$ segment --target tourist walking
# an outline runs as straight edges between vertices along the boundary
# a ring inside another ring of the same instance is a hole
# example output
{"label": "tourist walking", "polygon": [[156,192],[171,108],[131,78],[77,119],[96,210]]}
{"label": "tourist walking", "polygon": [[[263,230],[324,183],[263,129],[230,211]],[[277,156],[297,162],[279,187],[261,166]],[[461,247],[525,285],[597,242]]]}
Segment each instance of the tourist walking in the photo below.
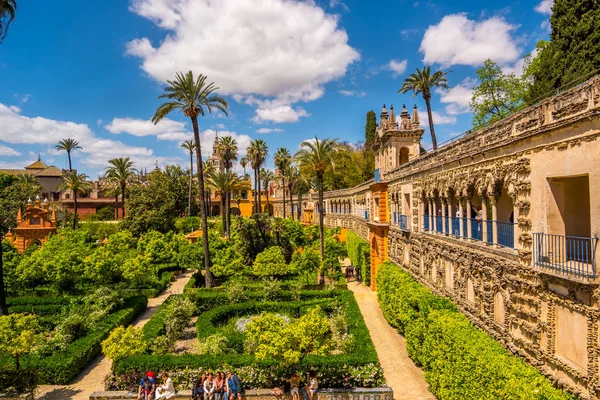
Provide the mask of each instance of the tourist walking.
{"label": "tourist walking", "polygon": [[156,397],[155,395],[156,400],[163,399],[169,399],[175,396],[175,392],[174,385],[172,379],[168,376],[167,372],[164,372],[161,377],[162,377],[163,383],[162,385],[156,388]]}
{"label": "tourist walking", "polygon": [[202,373],[201,377],[197,380],[195,385],[193,389],[192,390],[192,400],[203,400],[204,396],[204,383],[206,379],[206,374]]}

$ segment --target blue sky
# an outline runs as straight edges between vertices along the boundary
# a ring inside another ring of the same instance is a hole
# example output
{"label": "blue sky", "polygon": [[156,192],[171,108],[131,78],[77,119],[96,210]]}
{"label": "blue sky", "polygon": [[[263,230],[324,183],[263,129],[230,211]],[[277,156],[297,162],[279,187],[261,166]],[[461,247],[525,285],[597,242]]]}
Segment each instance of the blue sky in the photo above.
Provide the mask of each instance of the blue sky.
{"label": "blue sky", "polygon": [[[74,137],[84,148],[74,154],[74,165],[95,179],[110,158],[130,156],[141,169],[175,162],[187,166],[188,159],[179,143],[190,136],[191,125],[182,114],[174,114],[155,127],[149,121],[159,103],[163,82],[181,70],[205,74],[220,87],[230,104],[230,116],[214,115],[200,119],[204,155],[210,153],[214,133],[235,135],[243,152],[252,138],[266,139],[272,153],[281,145],[295,152],[302,140],[318,135],[356,142],[364,139],[365,113],[372,108],[378,115],[382,105],[418,104],[422,125],[427,125],[423,100],[396,93],[407,74],[426,63],[451,72],[448,76],[452,91],[435,94],[432,105],[439,143],[454,137],[470,128],[468,105],[477,70],[488,57],[498,62],[505,70],[520,73],[523,58],[539,40],[548,38],[551,0],[477,2],[462,0],[381,0],[373,3],[362,0],[287,1],[283,0],[142,0],[93,2],[70,0],[55,2],[33,0],[20,2],[17,16],[4,43],[0,45],[0,168],[21,168],[37,158],[39,152],[44,161],[62,168],[67,166],[66,156],[53,150],[59,138]],[[428,128],[424,136],[425,148],[430,144]]]}

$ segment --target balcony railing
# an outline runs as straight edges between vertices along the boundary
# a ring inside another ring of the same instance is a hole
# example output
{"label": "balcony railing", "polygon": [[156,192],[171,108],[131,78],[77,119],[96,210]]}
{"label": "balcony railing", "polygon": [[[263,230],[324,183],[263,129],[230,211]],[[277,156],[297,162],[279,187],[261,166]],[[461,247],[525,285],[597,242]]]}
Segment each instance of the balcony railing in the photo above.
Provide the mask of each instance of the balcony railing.
{"label": "balcony railing", "polygon": [[509,248],[514,248],[514,228],[515,224],[510,222],[495,221],[497,228],[497,237],[498,245]]}
{"label": "balcony railing", "polygon": [[424,214],[423,217],[423,227],[424,231],[429,231],[430,229],[430,216],[426,214]]}
{"label": "balcony railing", "polygon": [[457,217],[453,217],[451,218],[452,232],[452,236],[459,237],[460,237],[460,225],[462,218]]}
{"label": "balcony railing", "polygon": [[401,229],[406,231],[409,230],[408,227],[408,216],[400,214],[398,216],[398,221],[400,228]]}
{"label": "balcony railing", "polygon": [[469,220],[471,224],[471,237],[473,240],[482,241],[483,239],[483,225],[481,220],[471,218],[467,220]]}
{"label": "balcony railing", "polygon": [[380,182],[380,170],[378,169],[376,169],[374,173],[374,182],[376,183]]}
{"label": "balcony railing", "polygon": [[534,233],[534,250],[533,259],[536,267],[562,276],[590,280],[595,280],[597,276],[596,271],[596,249],[599,238],[592,238],[538,233]]}
{"label": "balcony railing", "polygon": [[441,233],[442,233],[443,224],[442,220],[442,216],[436,216],[434,217],[435,223],[435,228],[436,232]]}
{"label": "balcony railing", "polygon": [[364,217],[366,221],[369,221],[369,212],[367,211],[364,212]]}

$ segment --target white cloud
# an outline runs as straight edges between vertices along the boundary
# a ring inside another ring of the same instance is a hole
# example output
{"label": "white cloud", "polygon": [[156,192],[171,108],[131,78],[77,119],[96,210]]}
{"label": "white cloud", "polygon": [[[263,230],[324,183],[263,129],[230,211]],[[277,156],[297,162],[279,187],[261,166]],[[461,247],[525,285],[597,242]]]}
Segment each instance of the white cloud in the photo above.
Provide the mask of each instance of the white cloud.
{"label": "white cloud", "polygon": [[439,63],[445,66],[458,65],[481,66],[485,60],[490,59],[502,65],[513,62],[519,58],[520,53],[516,41],[512,36],[512,32],[516,29],[516,26],[509,24],[503,17],[496,16],[478,22],[468,19],[465,13],[446,15],[439,24],[430,26],[426,31],[421,43],[420,50],[424,55],[423,62],[427,64]]}
{"label": "white cloud", "polygon": [[554,3],[554,0],[543,0],[535,7],[535,11],[542,14],[547,15],[551,15],[552,13],[552,7]]}
{"label": "white cloud", "polygon": [[440,94],[440,103],[448,104],[445,108],[446,114],[451,115],[456,115],[470,112],[469,106],[473,93],[473,89],[477,83],[475,79],[467,77],[457,85],[449,89],[451,90],[436,89],[436,93]]}
{"label": "white cloud", "polygon": [[263,102],[272,101],[276,103],[265,106],[258,105],[256,120],[294,122],[304,115],[300,109],[294,109],[290,106],[299,101],[311,101],[323,96],[325,83],[344,76],[349,65],[360,58],[359,53],[349,45],[347,33],[338,26],[338,17],[326,13],[316,3],[309,1],[264,0],[259,2],[248,0],[134,0],[129,9],[169,31],[163,41],[155,48],[147,38],[133,40],[127,44],[127,53],[142,59],[142,69],[158,82],[172,79],[175,71],[193,71],[204,74],[219,86],[221,94],[230,95],[237,101],[241,101],[243,96],[257,95]]}
{"label": "white cloud", "polygon": [[341,94],[344,96],[350,97],[351,96],[364,97],[368,94],[367,93],[363,91],[347,90],[340,90],[337,92]]}
{"label": "white cloud", "polygon": [[277,133],[282,132],[283,130],[279,128],[261,128],[256,131],[256,132],[260,134]]}
{"label": "white cloud", "polygon": [[12,148],[0,144],[0,156],[17,156],[21,155],[21,153]]}
{"label": "white cloud", "polygon": [[[457,124],[457,119],[455,116],[447,115],[442,114],[432,110],[432,114],[434,125]],[[418,110],[421,128],[429,128],[429,122],[428,115],[426,110]],[[401,124],[401,117],[397,115],[396,120],[399,125]]]}
{"label": "white cloud", "polygon": [[394,77],[396,77],[402,74],[406,71],[407,65],[407,59],[399,61],[400,60],[392,60],[386,65],[385,69],[391,71],[392,71]]}
{"label": "white cloud", "polygon": [[219,129],[225,129],[225,125],[223,124],[218,124],[215,126]]}
{"label": "white cloud", "polygon": [[165,118],[155,125],[151,120],[147,120],[128,118],[115,118],[111,123],[105,126],[105,129],[114,134],[126,133],[132,135],[140,137],[149,136],[156,136],[158,140],[170,140],[179,141],[188,139],[192,134],[186,131],[184,122],[180,122]]}
{"label": "white cloud", "polygon": [[272,105],[264,105],[256,110],[256,115],[253,119],[254,122],[260,123],[264,121],[270,121],[278,123],[290,123],[297,122],[302,117],[307,117],[311,115],[302,108],[300,107],[295,108],[295,109],[288,105],[270,106]]}
{"label": "white cloud", "polygon": [[103,120],[102,119],[98,119],[96,122],[98,126],[101,126],[103,124]]}
{"label": "white cloud", "polygon": [[72,138],[80,142],[83,148],[74,153],[75,157],[80,159],[81,164],[88,167],[102,169],[106,166],[108,160],[118,157],[131,157],[138,168],[154,166],[155,160],[162,164],[176,162],[180,159],[156,156],[151,148],[131,146],[122,142],[97,137],[87,124],[81,124],[69,121],[59,121],[41,117],[29,117],[21,115],[19,107],[7,106],[0,103],[0,141],[16,144],[33,144],[54,146],[62,138]]}

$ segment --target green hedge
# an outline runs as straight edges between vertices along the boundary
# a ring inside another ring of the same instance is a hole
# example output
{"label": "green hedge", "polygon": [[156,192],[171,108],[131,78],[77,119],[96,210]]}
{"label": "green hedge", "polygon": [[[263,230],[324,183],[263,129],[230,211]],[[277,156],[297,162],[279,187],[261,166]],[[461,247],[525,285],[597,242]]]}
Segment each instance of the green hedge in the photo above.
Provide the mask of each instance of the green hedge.
{"label": "green hedge", "polygon": [[60,314],[66,306],[62,305],[29,305],[9,306],[9,311],[11,314],[20,313],[32,313],[40,316]]}
{"label": "green hedge", "polygon": [[174,276],[174,272],[165,272],[161,275],[160,279],[154,288],[130,289],[123,289],[122,291],[125,295],[132,296],[145,296],[149,298],[153,298],[159,295],[169,286],[172,281]]}
{"label": "green hedge", "polygon": [[30,306],[53,305],[66,305],[70,304],[75,297],[64,296],[66,297],[23,297],[7,298],[7,306]]}
{"label": "green hedge", "polygon": [[378,269],[377,276],[378,299],[383,312],[389,323],[405,335],[409,354],[423,368],[432,393],[441,400],[470,399],[572,399],[570,395],[557,389],[538,371],[507,351],[496,341],[488,335],[474,326],[460,313],[448,299],[435,295],[394,264],[387,262]]}
{"label": "green hedge", "polygon": [[[21,363],[22,368],[35,370],[39,371],[39,379],[41,384],[66,384],[80,372],[95,357],[100,353],[101,343],[109,334],[111,330],[120,325],[127,325],[147,307],[147,297],[137,296],[126,299],[122,309],[109,315],[101,321],[83,337],[73,342],[64,350],[47,357],[26,356],[22,358]],[[3,356],[0,360],[0,364],[9,368],[14,368],[14,359]]]}
{"label": "green hedge", "polygon": [[[354,335],[356,345],[351,353],[331,356],[306,356],[297,370],[307,371],[312,368],[319,372],[320,384],[327,387],[375,387],[384,384],[383,372],[379,364],[376,352],[361,313],[352,293],[345,291],[321,291],[324,296],[315,296],[311,292],[312,301],[281,303],[263,303],[255,302],[227,305],[226,297],[222,308],[206,311],[214,307],[216,300],[223,301],[223,296],[204,296],[211,299],[211,305],[198,320],[197,327],[198,335],[205,336],[215,330],[213,323],[231,313],[249,313],[271,308],[275,310],[287,309],[297,312],[303,307],[313,304],[329,301],[329,308],[339,302],[345,310],[349,332]],[[196,373],[201,370],[212,370],[235,367],[245,384],[252,388],[263,388],[272,387],[283,379],[288,378],[292,370],[283,366],[276,360],[257,362],[252,355],[238,354],[227,354],[215,356],[186,354],[181,356],[171,355],[136,355],[119,361],[115,367],[115,376],[127,377],[112,389],[130,389],[134,387],[136,374],[148,370],[161,371],[166,369],[179,385],[188,378],[186,374],[190,371]],[[164,322],[153,317],[144,328],[145,337],[150,340],[163,329]],[[161,312],[160,307],[155,316]]]}
{"label": "green hedge", "polygon": [[360,269],[360,273],[364,284],[368,286],[370,285],[371,276],[370,267],[370,248],[369,243],[361,238],[355,233],[348,230],[347,233],[347,238],[346,245],[349,258],[356,269]]}

